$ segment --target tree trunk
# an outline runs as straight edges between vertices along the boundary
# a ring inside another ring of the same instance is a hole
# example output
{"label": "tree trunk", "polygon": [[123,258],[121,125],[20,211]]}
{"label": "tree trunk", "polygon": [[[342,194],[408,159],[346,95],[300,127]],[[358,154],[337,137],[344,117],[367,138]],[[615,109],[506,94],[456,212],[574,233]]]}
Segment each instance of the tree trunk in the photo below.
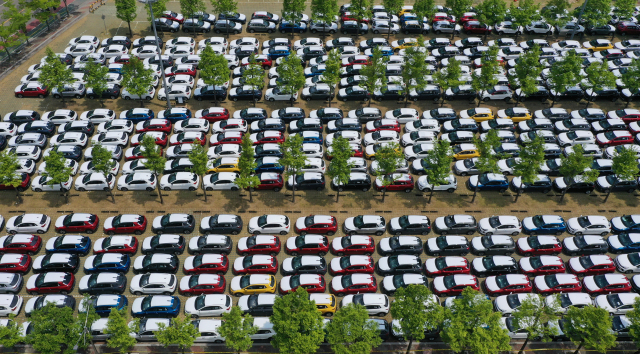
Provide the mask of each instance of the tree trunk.
{"label": "tree trunk", "polygon": [[588,108],[589,105],[592,101],[594,97],[593,94],[592,94],[587,101],[585,108],[585,109]]}
{"label": "tree trunk", "polygon": [[141,107],[144,107],[144,100],[141,95],[140,98]]}
{"label": "tree trunk", "polygon": [[479,107],[482,102],[483,101],[479,98],[478,97],[478,102],[477,107]]}
{"label": "tree trunk", "polygon": [[475,203],[474,202],[476,198],[479,187],[478,183],[479,183],[479,179],[477,183],[475,189],[474,187],[474,192],[471,203]]}
{"label": "tree trunk", "polygon": [[[443,107],[445,101],[445,97],[444,92],[442,98],[441,102],[440,107]],[[445,91],[446,93],[446,90]]]}
{"label": "tree trunk", "polygon": [[65,5],[65,10],[67,14],[68,17],[69,15],[69,11],[67,6],[67,2],[68,1],[64,0],[63,1]]}
{"label": "tree trunk", "polygon": [[6,52],[9,59],[11,59],[11,57],[10,53],[8,49],[8,47],[6,47],[4,48]]}
{"label": "tree trunk", "polygon": [[555,104],[556,100],[556,96],[554,94],[553,96],[551,108],[553,108]]}
{"label": "tree trunk", "polygon": [[207,201],[207,196],[206,189],[204,185],[204,176],[200,176],[201,178],[202,183],[203,181],[202,186],[204,197],[205,204]]}
{"label": "tree trunk", "polygon": [[432,197],[434,193],[434,189],[433,187],[435,186],[432,186],[431,191],[430,189],[430,194],[428,203],[430,204],[432,200]]}
{"label": "tree trunk", "polygon": [[130,37],[133,37],[132,33],[131,24],[130,26],[130,21],[127,21],[129,29],[130,35]]}
{"label": "tree trunk", "polygon": [[406,352],[406,354],[409,354],[410,353],[413,341],[413,339],[412,337],[409,341]]}
{"label": "tree trunk", "polygon": [[524,354],[524,351],[529,340],[529,336],[528,335],[524,342],[518,354]]}
{"label": "tree trunk", "polygon": [[49,22],[48,21],[49,19],[47,18],[45,22],[47,27],[47,32],[51,31],[50,30]]}
{"label": "tree trunk", "polygon": [[517,202],[519,198],[521,195],[521,191],[519,188],[517,191],[516,197],[514,202]]}
{"label": "tree trunk", "polygon": [[65,191],[64,187],[63,189],[63,184],[61,181],[60,185],[61,191],[62,191],[65,198],[65,203],[68,204],[69,204],[69,198],[68,191]]}
{"label": "tree trunk", "polygon": [[[333,97],[331,96],[330,95],[328,102],[328,106],[331,107],[331,105]],[[332,95],[333,93],[333,88],[331,93]],[[628,106],[628,103],[627,104]]]}
{"label": "tree trunk", "polygon": [[603,204],[606,203],[612,191],[617,184],[618,183],[611,185],[611,186],[608,191],[603,202]]}
{"label": "tree trunk", "polygon": [[162,189],[161,191],[158,175],[156,174],[154,174],[156,178],[158,192],[158,196],[159,194],[161,204],[163,204]]}
{"label": "tree trunk", "polygon": [[251,186],[249,189],[250,202],[253,202],[252,197],[252,193],[253,189]]}
{"label": "tree trunk", "polygon": [[336,203],[340,202],[339,201],[339,198],[340,194],[339,194],[340,192],[338,188],[337,190],[336,199]]}
{"label": "tree trunk", "polygon": [[625,109],[628,108],[630,101],[630,99],[626,101]]}
{"label": "tree trunk", "polygon": [[579,354],[579,352],[583,345],[583,342],[580,342],[580,344],[574,353],[575,354]]}
{"label": "tree trunk", "polygon": [[383,202],[384,202],[386,194],[386,188],[383,188],[382,201]]}
{"label": "tree trunk", "polygon": [[109,189],[109,193],[112,199],[112,201],[115,205],[115,196],[112,189],[110,187]]}
{"label": "tree trunk", "polygon": [[294,174],[293,176],[292,193],[292,202],[295,203],[295,198],[296,180],[297,174]]}
{"label": "tree trunk", "polygon": [[564,198],[566,193],[568,190],[570,186],[571,185],[567,185],[565,189],[562,192],[560,202],[562,202]]}
{"label": "tree trunk", "polygon": [[295,100],[293,94],[290,100],[290,107],[293,107],[294,103]]}

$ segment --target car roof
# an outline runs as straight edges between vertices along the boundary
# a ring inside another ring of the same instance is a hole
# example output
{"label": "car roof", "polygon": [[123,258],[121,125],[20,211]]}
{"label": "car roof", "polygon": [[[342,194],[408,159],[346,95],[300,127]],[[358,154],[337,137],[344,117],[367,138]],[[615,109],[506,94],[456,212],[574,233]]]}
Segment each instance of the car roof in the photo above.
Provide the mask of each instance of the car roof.
{"label": "car roof", "polygon": [[305,245],[306,244],[323,244],[324,242],[325,237],[321,235],[306,235],[304,236],[300,236],[304,238]]}
{"label": "car roof", "polygon": [[451,245],[460,244],[467,244],[468,242],[468,240],[463,236],[450,235],[448,236],[444,236],[447,243],[447,244]]}

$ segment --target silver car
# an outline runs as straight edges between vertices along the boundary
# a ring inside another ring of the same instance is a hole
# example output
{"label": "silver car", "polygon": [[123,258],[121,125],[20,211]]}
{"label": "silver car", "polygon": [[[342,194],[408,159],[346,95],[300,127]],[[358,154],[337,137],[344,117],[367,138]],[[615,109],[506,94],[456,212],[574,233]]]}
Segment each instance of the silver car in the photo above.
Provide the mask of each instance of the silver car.
{"label": "silver car", "polygon": [[438,34],[443,33],[452,33],[459,34],[461,29],[461,26],[457,24],[451,23],[447,21],[439,21],[433,24],[433,29],[434,33]]}
{"label": "silver car", "polygon": [[324,33],[335,34],[338,30],[338,26],[336,22],[332,22],[328,24],[324,22],[319,22],[311,21],[309,26],[310,32],[314,34],[319,32]]}
{"label": "silver car", "polygon": [[86,88],[84,84],[75,82],[77,83],[69,85],[65,85],[60,92],[56,87],[52,89],[51,93],[53,97],[58,99],[62,97],[71,97],[79,99],[85,96],[86,92]]}

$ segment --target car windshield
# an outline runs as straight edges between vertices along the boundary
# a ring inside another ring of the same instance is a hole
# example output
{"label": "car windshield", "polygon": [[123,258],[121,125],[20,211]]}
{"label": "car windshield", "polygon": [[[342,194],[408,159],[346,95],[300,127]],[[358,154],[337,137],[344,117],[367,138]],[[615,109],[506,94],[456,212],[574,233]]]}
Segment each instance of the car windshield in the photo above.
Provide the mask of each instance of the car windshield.
{"label": "car windshield", "polygon": [[259,227],[264,227],[267,223],[267,216],[265,215],[258,217],[257,223]]}
{"label": "car windshield", "polygon": [[574,237],[574,242],[576,246],[580,249],[587,247],[587,244],[583,236],[578,236]]}
{"label": "car windshield", "polygon": [[302,261],[301,263],[302,258],[299,256],[297,257],[293,257],[292,260],[292,267],[295,269],[297,269],[301,267],[302,265]]}
{"label": "car windshield", "polygon": [[496,228],[500,226],[502,224],[499,221],[499,217],[495,216],[489,218],[489,223],[492,228]]}
{"label": "car windshield", "polygon": [[240,286],[241,288],[245,288],[250,285],[250,275],[244,275],[246,276],[242,276],[240,280]]}
{"label": "car windshield", "polygon": [[612,329],[617,332],[626,330],[628,326],[622,320],[622,316],[614,316],[612,319]]}
{"label": "car windshield", "polygon": [[625,233],[622,233],[618,235],[618,240],[623,246],[627,246],[633,243],[633,242],[630,237],[629,234]]}
{"label": "car windshield", "polygon": [[597,286],[602,289],[609,285],[609,284],[605,276],[603,275],[597,275],[592,278]]}
{"label": "car windshield", "polygon": [[140,286],[143,287],[147,286],[149,283],[149,281],[151,274],[143,274],[140,280]]}
{"label": "car windshield", "polygon": [[621,218],[621,220],[625,226],[630,227],[634,225],[633,217],[630,215],[623,215]]}
{"label": "car windshield", "polygon": [[[148,267],[151,263],[152,265],[152,255],[148,255],[150,256],[145,256],[143,260],[143,267]],[[195,260],[194,263],[195,265]]]}
{"label": "car windshield", "polygon": [[482,259],[482,263],[485,269],[491,269],[495,267],[495,264],[492,257],[485,257]]}
{"label": "car windshield", "polygon": [[581,227],[586,228],[590,226],[591,224],[588,217],[584,216],[578,218],[578,222]]}
{"label": "car windshield", "polygon": [[435,259],[435,265],[438,270],[439,270],[443,269],[447,267],[447,263],[445,258],[441,257]]}
{"label": "car windshield", "polygon": [[559,283],[555,275],[546,275],[545,278],[545,282],[550,288],[554,288],[559,285]]}
{"label": "car windshield", "polygon": [[194,257],[193,263],[194,267],[198,267],[202,265],[203,263],[202,258],[204,257],[201,255],[197,255],[199,256]]}
{"label": "car windshield", "polygon": [[202,296],[198,296],[195,300],[195,307],[196,309],[200,309],[204,307],[205,305],[205,295],[200,295]]}
{"label": "car windshield", "polygon": [[640,253],[633,253],[628,255],[628,258],[630,262],[633,266],[637,266],[640,265]]}
{"label": "car windshield", "polygon": [[153,297],[149,296],[149,297],[144,298],[142,302],[142,310],[144,311],[148,310],[151,306],[151,302]]}
{"label": "car windshield", "polygon": [[[98,274],[93,274],[95,275],[91,275],[88,282],[88,287],[91,288],[95,287],[95,286],[97,283]],[[41,286],[41,283],[44,279],[44,277],[39,277],[38,280],[40,283],[40,285],[38,285],[38,281],[35,286]]]}
{"label": "car windshield", "polygon": [[454,279],[454,276],[445,276],[443,279],[443,283],[445,287],[445,288],[450,289],[456,286],[456,283]]}
{"label": "car windshield", "polygon": [[506,297],[507,302],[510,308],[514,309],[520,307],[521,305],[521,301],[519,300],[519,296],[516,294],[511,294]]}
{"label": "car windshield", "polygon": [[169,224],[170,220],[170,214],[168,215],[166,215],[162,217],[161,221],[161,225],[163,226],[167,226]]}
{"label": "car windshield", "polygon": [[448,245],[447,241],[445,236],[439,236],[441,237],[437,237],[436,240],[437,247],[442,250],[443,249],[445,249]]}
{"label": "car windshield", "polygon": [[405,287],[406,285],[404,281],[404,276],[402,275],[394,275],[393,278],[393,283],[395,288],[397,289]]}
{"label": "car windshield", "polygon": [[343,248],[347,248],[351,246],[352,244],[350,237],[346,236],[348,237],[343,237],[341,240],[341,245]]}
{"label": "car windshield", "polygon": [[594,266],[594,264],[591,259],[591,258],[587,256],[585,257],[581,257],[579,258],[579,262],[582,266],[583,268],[588,269]]}
{"label": "car windshield", "polygon": [[408,216],[405,215],[405,216],[400,217],[398,221],[401,227],[404,228],[408,227],[410,224],[408,220]]}
{"label": "car windshield", "polygon": [[199,275],[193,275],[195,276],[191,276],[191,278],[189,280],[189,287],[192,288],[193,288],[199,284]]}
{"label": "car windshield", "polygon": [[352,286],[353,285],[351,277],[351,275],[346,275],[341,277],[341,284],[343,288],[348,288]]}
{"label": "car windshield", "polygon": [[545,224],[541,215],[537,215],[532,218],[533,223],[536,227],[537,228],[541,228],[545,226]]}
{"label": "car windshield", "polygon": [[252,261],[253,256],[245,256],[243,260],[243,267],[246,268],[251,267],[253,263]]}
{"label": "car windshield", "polygon": [[353,222],[355,227],[359,228],[363,227],[364,223],[363,220],[363,216],[359,215],[361,216],[358,216],[354,217]]}
{"label": "car windshield", "polygon": [[294,289],[300,286],[300,277],[299,275],[295,275],[290,278],[290,286],[293,290]]}
{"label": "car windshield", "polygon": [[340,260],[340,265],[342,269],[345,269],[351,266],[350,259],[350,257],[341,257]]}

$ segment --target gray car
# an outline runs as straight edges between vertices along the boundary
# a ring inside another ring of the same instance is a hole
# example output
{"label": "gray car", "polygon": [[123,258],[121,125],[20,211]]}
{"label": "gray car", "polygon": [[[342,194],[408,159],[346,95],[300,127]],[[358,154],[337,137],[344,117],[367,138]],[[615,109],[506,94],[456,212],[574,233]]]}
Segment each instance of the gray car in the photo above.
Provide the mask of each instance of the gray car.
{"label": "gray car", "polygon": [[80,83],[75,83],[71,85],[65,85],[61,91],[56,88],[52,89],[51,93],[54,98],[68,97],[72,97],[78,99],[84,97],[86,93],[86,88],[84,84]]}
{"label": "gray car", "polygon": [[570,22],[562,26],[557,25],[555,28],[557,34],[560,35],[569,35],[573,33],[575,31],[576,34],[582,33],[585,31],[585,27],[580,25],[578,25],[572,22]]}
{"label": "gray car", "polygon": [[258,19],[254,19],[256,20],[251,20],[247,25],[247,32],[251,33],[260,32],[272,33],[275,32],[276,28],[276,24],[270,21]]}
{"label": "gray car", "polygon": [[459,34],[461,29],[461,26],[457,24],[451,23],[447,21],[439,21],[433,24],[433,29],[434,33],[438,34],[443,33],[452,33]]}
{"label": "gray car", "polygon": [[375,235],[380,236],[385,233],[386,229],[386,223],[384,217],[377,215],[359,215],[355,217],[350,217],[346,219],[343,225],[343,229],[344,233],[348,235],[363,234],[370,234],[374,233]]}
{"label": "gray car", "polygon": [[375,34],[381,33],[385,33],[398,34],[400,30],[400,28],[397,24],[384,20],[377,20],[372,23],[371,31]]}
{"label": "gray car", "polygon": [[315,34],[319,32],[324,33],[334,34],[338,31],[338,27],[337,23],[333,22],[329,24],[328,24],[324,22],[319,22],[311,21],[309,26],[310,32]]}
{"label": "gray car", "polygon": [[216,33],[229,33],[238,34],[242,32],[242,25],[239,23],[227,20],[218,20],[213,26],[213,31]]}

